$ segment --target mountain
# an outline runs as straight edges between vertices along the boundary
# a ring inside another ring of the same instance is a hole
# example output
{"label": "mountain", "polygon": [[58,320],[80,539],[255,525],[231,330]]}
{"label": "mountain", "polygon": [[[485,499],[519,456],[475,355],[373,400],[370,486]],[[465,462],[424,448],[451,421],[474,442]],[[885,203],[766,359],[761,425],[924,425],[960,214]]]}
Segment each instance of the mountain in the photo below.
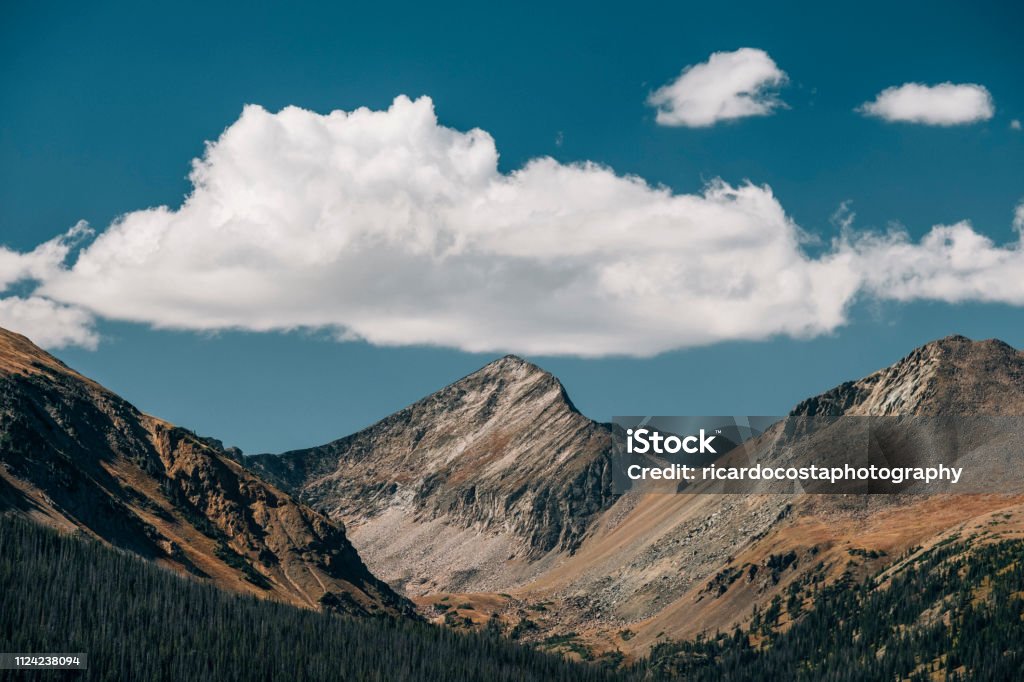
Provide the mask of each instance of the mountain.
{"label": "mountain", "polygon": [[891,366],[878,371],[860,380],[847,382],[822,394],[802,401],[790,414],[801,416],[905,416],[979,416],[1024,415],[1024,353],[1001,341],[995,339],[976,342],[962,336],[954,335],[926,344]]}
{"label": "mountain", "polygon": [[[895,495],[788,495],[746,496],[747,504],[780,507],[784,513],[736,546],[713,572],[699,571],[690,585],[665,607],[634,624],[636,635],[629,644],[632,651],[644,651],[667,638],[682,639],[752,621],[754,608],[766,609],[776,598],[787,599],[793,590],[856,582],[901,562],[912,564],[935,548],[966,538],[965,551],[1009,538],[1018,539],[1024,535],[1024,495],[965,494]],[[921,346],[891,365],[856,381],[849,381],[799,403],[791,412],[792,416],[955,417],[1024,416],[1024,353],[999,340],[974,341],[962,336],[950,336]],[[729,496],[720,496],[704,516],[716,529],[748,525],[729,511]],[[678,514],[694,505],[682,495],[661,504],[673,506]],[[636,514],[644,514],[658,502],[647,498],[638,504]],[[795,619],[782,608],[782,622]],[[826,461],[831,453],[821,452],[820,457]]]}
{"label": "mountain", "polygon": [[[1024,497],[999,495],[820,495],[612,494],[608,482],[609,430],[579,415],[555,377],[517,358],[506,357],[354,435],[319,448],[247,459],[247,463],[330,517],[346,522],[353,542],[373,570],[401,588],[435,619],[478,627],[499,622],[513,635],[572,656],[611,654],[639,657],[662,643],[749,624],[756,613],[806,583],[821,586],[865,579],[892,564],[898,556],[924,552],[963,528],[985,529],[997,520],[1009,533],[1021,525]],[[792,415],[1024,415],[1024,354],[999,341],[974,341],[955,335],[925,345],[891,366],[808,399],[793,408]]]}
{"label": "mountain", "polygon": [[302,606],[358,614],[411,612],[409,603],[370,573],[348,539],[343,527],[255,476],[239,463],[237,453],[223,450],[216,442],[142,413],[121,398],[61,363],[19,335],[0,329],[0,511],[7,510],[54,527],[83,534],[222,587]]}
{"label": "mountain", "polygon": [[582,544],[597,516],[611,505],[610,429],[579,414],[559,381],[533,364],[508,355],[358,433],[317,448],[246,458],[247,465],[334,519],[347,523],[362,555],[391,583],[402,585],[412,593],[486,589],[512,581],[534,561],[551,552],[573,552]]}
{"label": "mountain", "polygon": [[[269,635],[275,641],[314,627],[318,638],[297,643],[310,678],[331,676],[343,665],[354,675],[381,674],[379,649],[399,652],[385,663],[402,678],[458,679],[482,664],[425,668],[447,653],[470,661],[503,660],[506,677],[608,678],[602,668],[637,661],[623,676],[789,680],[796,669],[835,679],[890,678],[923,680],[950,673],[1001,676],[1019,668],[1020,592],[1024,579],[1024,495],[611,494],[609,428],[579,415],[556,378],[519,358],[505,357],[359,433],[312,450],[248,458],[139,411],[13,333],[0,332],[0,509],[77,533],[70,539],[0,515],[0,552],[0,574],[26,596],[39,585],[66,584],[60,608],[38,610],[17,599],[2,609],[9,637],[42,648],[56,630],[101,649],[89,599],[147,612],[145,636],[163,643],[163,670],[188,665],[172,654],[181,647],[205,651],[210,665],[241,671],[238,654]],[[1001,342],[949,337],[926,345],[889,367],[799,403],[793,415],[927,416],[1019,415],[1024,395],[1024,354]],[[398,579],[424,616],[466,633],[455,634],[408,619],[373,619],[367,628],[318,612],[409,613],[411,605],[373,575]],[[154,562],[232,590],[304,607],[304,611],[235,596],[156,570]],[[498,631],[541,650],[600,665],[573,669],[493,637]],[[322,642],[376,652],[333,660]],[[203,627],[226,635],[197,645],[192,634]],[[100,545],[118,546],[151,561],[143,562]],[[144,670],[152,661],[134,655],[130,664]],[[269,654],[278,663],[286,651],[276,645]],[[134,625],[124,637],[145,641]]]}

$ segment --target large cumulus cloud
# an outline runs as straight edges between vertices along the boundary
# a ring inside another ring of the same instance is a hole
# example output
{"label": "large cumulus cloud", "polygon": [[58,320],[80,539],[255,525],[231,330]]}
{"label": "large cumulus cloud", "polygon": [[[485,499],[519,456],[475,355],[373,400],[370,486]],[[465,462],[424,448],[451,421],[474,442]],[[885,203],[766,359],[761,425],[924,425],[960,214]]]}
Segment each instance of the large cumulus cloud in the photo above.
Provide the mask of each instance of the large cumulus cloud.
{"label": "large cumulus cloud", "polygon": [[[510,173],[499,172],[495,142],[484,130],[457,131],[438,124],[430,98],[398,98],[387,111],[337,111],[324,115],[293,107],[274,113],[250,105],[193,166],[191,194],[179,208],[161,207],[127,213],[101,233],[68,264],[46,265],[31,296],[65,310],[168,328],[211,330],[234,328],[261,331],[327,327],[343,339],[362,339],[381,345],[431,344],[468,350],[595,356],[614,354],[647,355],[687,346],[782,335],[804,337],[828,332],[845,323],[847,309],[856,296],[1021,301],[1024,285],[1004,280],[997,289],[987,289],[986,267],[999,276],[1021,264],[1019,245],[995,246],[963,223],[940,229],[918,244],[902,235],[845,235],[812,257],[804,249],[805,236],[768,187],[715,181],[696,194],[679,194],[594,163],[568,164],[541,157]],[[965,252],[973,264],[960,266]]]}

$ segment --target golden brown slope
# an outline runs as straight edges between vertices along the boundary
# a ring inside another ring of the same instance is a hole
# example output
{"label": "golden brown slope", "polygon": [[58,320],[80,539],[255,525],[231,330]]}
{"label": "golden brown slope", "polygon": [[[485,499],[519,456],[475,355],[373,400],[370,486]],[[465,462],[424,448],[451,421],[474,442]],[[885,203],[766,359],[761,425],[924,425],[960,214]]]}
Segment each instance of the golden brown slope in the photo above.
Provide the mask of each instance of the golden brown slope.
{"label": "golden brown slope", "polygon": [[[589,641],[598,649],[609,646],[637,656],[661,639],[679,639],[730,628],[749,619],[754,606],[764,609],[777,595],[785,600],[787,587],[817,571],[824,582],[865,575],[883,567],[914,547],[930,544],[959,527],[987,523],[995,512],[1009,514],[1019,526],[1024,517],[1024,497],[1017,495],[764,495],[648,495],[626,497],[606,513],[600,528],[571,559],[522,591],[528,601],[560,594],[585,599],[590,609],[604,615],[575,623],[574,628],[589,631]],[[887,368],[802,402],[792,414],[874,416],[910,415],[937,416],[1024,415],[1024,353],[996,340],[974,342],[959,335],[928,343]],[[631,633],[627,641],[616,635],[624,628]],[[648,596],[653,584],[658,600]]]}
{"label": "golden brown slope", "polygon": [[75,372],[19,335],[0,329],[0,507],[64,529],[74,529],[224,587],[311,608],[328,608],[357,614],[408,612],[408,603],[370,573],[345,536],[344,528],[256,477],[225,452],[188,431],[143,414],[121,398]]}

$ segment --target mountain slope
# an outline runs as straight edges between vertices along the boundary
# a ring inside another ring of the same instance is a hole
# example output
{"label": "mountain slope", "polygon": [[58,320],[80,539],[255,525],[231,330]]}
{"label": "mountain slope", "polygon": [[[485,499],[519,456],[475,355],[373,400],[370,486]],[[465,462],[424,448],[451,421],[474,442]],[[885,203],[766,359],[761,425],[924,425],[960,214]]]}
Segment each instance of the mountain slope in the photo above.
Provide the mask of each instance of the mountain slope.
{"label": "mountain slope", "polygon": [[858,581],[852,578],[822,586],[813,572],[789,584],[785,600],[779,599],[753,618],[749,626],[695,642],[658,644],[651,653],[653,669],[678,678],[697,681],[722,679],[724,669],[730,680],[908,680],[920,681],[945,679],[1018,680],[1024,661],[1024,623],[1020,616],[1024,608],[1024,543],[1019,534],[1006,536],[1000,531],[985,539],[965,542],[952,534],[940,545],[899,558],[890,569]]}
{"label": "mountain slope", "polygon": [[479,589],[511,581],[516,571],[550,551],[575,551],[586,536],[598,514],[615,500],[611,492],[610,430],[579,414],[554,376],[514,356],[506,356],[360,432],[317,448],[245,458],[248,466],[280,484],[332,518],[346,522],[363,555],[388,581],[402,583],[411,591]]}
{"label": "mountain slope", "polygon": [[[666,606],[634,626],[637,633],[627,647],[640,653],[664,638],[684,638],[718,629],[725,630],[750,619],[753,604],[764,608],[777,596],[784,597],[792,584],[805,580],[809,572],[819,571],[821,584],[859,578],[886,567],[902,553],[933,546],[956,532],[980,537],[1012,517],[1008,530],[1019,538],[1024,509],[1024,495],[774,495],[748,498],[760,505],[785,504],[786,514],[736,547],[715,571],[694,573],[692,582]],[[790,414],[797,416],[1024,416],[1024,353],[998,340],[974,341],[961,336],[950,336],[924,345],[893,364],[856,381],[850,381],[799,403]],[[716,528],[748,525],[727,513],[728,500],[718,499],[704,518],[713,518]],[[681,495],[672,501],[642,500],[633,515],[643,515],[654,504],[670,504],[679,510],[695,504]],[[685,569],[694,563],[683,560],[678,565]]]}
{"label": "mountain slope", "polygon": [[311,608],[324,608],[353,613],[408,613],[408,603],[370,573],[346,537],[344,528],[248,472],[231,454],[185,430],[139,412],[132,405],[64,365],[20,335],[0,329],[0,510],[9,509],[52,526],[77,530],[160,563],[209,580],[222,587],[268,597]]}

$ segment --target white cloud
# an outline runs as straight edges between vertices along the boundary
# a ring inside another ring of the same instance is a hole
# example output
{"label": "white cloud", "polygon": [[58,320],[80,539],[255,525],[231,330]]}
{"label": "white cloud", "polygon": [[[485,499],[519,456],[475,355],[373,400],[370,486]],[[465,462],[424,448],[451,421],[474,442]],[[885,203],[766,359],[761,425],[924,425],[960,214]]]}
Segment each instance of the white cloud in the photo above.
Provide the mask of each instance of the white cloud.
{"label": "white cloud", "polygon": [[994,114],[994,104],[990,93],[984,86],[975,84],[955,84],[948,82],[932,86],[916,83],[910,83],[885,89],[877,95],[874,101],[865,103],[858,108],[859,112],[891,122],[904,122],[943,126],[968,124],[990,119]]}
{"label": "white cloud", "polygon": [[274,114],[251,105],[193,167],[194,192],[180,209],[156,208],[126,214],[83,251],[72,268],[50,277],[38,294],[86,308],[103,317],[177,328],[268,330],[333,326],[341,335],[381,344],[435,344],[465,349],[594,355],[616,353],[649,354],[680,346],[781,333],[799,335],[817,334],[841,324],[844,296],[834,296],[838,278],[822,263],[809,262],[799,249],[800,233],[767,187],[712,184],[703,193],[678,195],[592,163],[567,165],[543,157],[508,175],[498,172],[495,143],[485,131],[460,132],[438,125],[431,100],[398,98],[388,111],[337,111],[325,116],[293,107]]}
{"label": "white cloud", "polygon": [[1010,124],[1010,128],[1017,131],[1021,130],[1022,126],[1021,121],[1017,119],[1013,119]]}
{"label": "white cloud", "polygon": [[49,242],[53,255],[12,254],[9,279],[33,271],[42,282],[29,299],[3,299],[0,324],[36,325],[48,343],[96,343],[85,310],[99,317],[191,330],[243,329],[261,331],[318,328],[381,345],[431,344],[468,350],[594,356],[613,354],[644,355],[717,341],[825,334],[844,324],[848,307],[859,294],[881,299],[981,300],[1024,304],[1024,253],[1018,241],[999,247],[964,223],[936,228],[918,244],[901,233],[857,234],[848,206],[836,216],[842,235],[813,258],[801,247],[807,241],[768,187],[715,181],[697,194],[678,194],[593,163],[565,164],[542,157],[509,174],[498,172],[495,142],[484,130],[461,132],[438,125],[431,100],[399,97],[387,111],[337,111],[323,115],[292,107],[275,114],[251,105],[193,165],[193,192],[179,209],[160,207],[127,213],[80,252],[72,267],[60,265],[68,253]]}
{"label": "white cloud", "polygon": [[[933,300],[951,303],[974,302],[995,302],[1024,306],[1024,249],[1020,240],[1003,247],[996,246],[991,239],[976,232],[966,220],[955,224],[935,226],[920,242],[914,243],[903,233],[892,233],[882,236],[862,236],[846,247],[857,253],[865,290],[876,298],[902,301]],[[1019,207],[1017,218],[1021,218]]]}
{"label": "white cloud", "polygon": [[97,346],[99,339],[93,327],[93,318],[89,313],[77,307],[62,305],[41,297],[33,296],[26,298],[13,296],[0,299],[0,327],[23,334],[44,348],[61,348],[71,346],[78,346],[92,349]]}
{"label": "white cloud", "polygon": [[1022,199],[1016,207],[1014,213],[1013,226],[1015,230],[1023,236],[1024,236],[1024,199]]}
{"label": "white cloud", "polygon": [[773,90],[783,84],[787,77],[765,51],[753,48],[742,48],[732,52],[717,52],[712,54],[707,61],[686,67],[676,80],[660,88],[650,95],[648,104],[657,108],[656,122],[668,126],[707,127],[721,121],[751,116],[766,116],[783,105]]}
{"label": "white cloud", "polygon": [[[0,297],[0,326],[27,335],[41,345],[50,348],[72,346],[95,347],[99,339],[93,329],[92,316],[84,310],[35,296],[24,298],[17,296]],[[4,293],[10,286],[22,282],[44,282],[59,272],[72,248],[82,240],[92,234],[86,223],[80,222],[64,234],[41,244],[29,253],[21,253],[0,245],[0,294]]]}
{"label": "white cloud", "polygon": [[84,221],[81,221],[64,234],[43,243],[30,252],[22,253],[0,245],[0,294],[12,284],[25,280],[43,281],[60,269],[71,250],[77,244],[93,233]]}

